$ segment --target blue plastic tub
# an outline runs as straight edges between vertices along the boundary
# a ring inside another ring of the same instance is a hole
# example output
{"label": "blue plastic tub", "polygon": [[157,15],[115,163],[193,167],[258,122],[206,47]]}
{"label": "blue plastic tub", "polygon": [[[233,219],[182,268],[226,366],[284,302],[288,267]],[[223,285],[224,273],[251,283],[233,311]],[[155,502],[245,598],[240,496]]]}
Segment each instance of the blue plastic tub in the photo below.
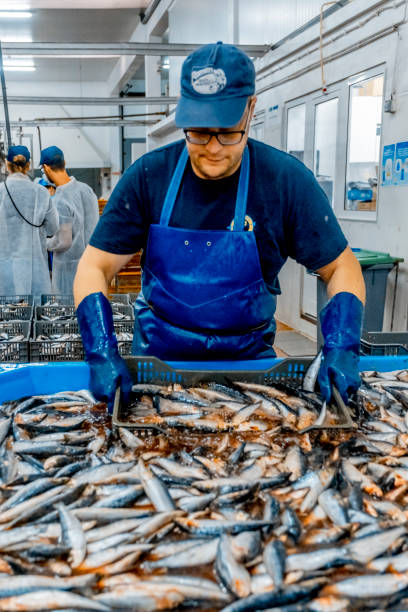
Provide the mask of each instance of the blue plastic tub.
{"label": "blue plastic tub", "polygon": [[[89,368],[85,362],[62,362],[60,363],[34,364],[3,364],[0,368],[0,402],[16,399],[25,396],[39,394],[47,394],[65,390],[77,390],[89,387]],[[213,362],[167,362],[171,367],[181,370],[268,370],[283,359],[263,359],[265,360]],[[360,371],[370,370],[385,371],[408,369],[408,356],[368,356],[360,358]]]}

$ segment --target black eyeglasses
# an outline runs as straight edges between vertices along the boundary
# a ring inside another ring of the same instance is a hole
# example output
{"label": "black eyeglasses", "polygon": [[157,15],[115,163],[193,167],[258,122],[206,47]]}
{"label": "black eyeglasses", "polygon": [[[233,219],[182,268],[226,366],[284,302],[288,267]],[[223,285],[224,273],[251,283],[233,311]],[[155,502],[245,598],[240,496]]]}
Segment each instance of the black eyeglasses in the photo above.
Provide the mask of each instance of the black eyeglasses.
{"label": "black eyeglasses", "polygon": [[184,131],[187,141],[192,144],[201,145],[208,145],[213,135],[221,145],[226,146],[239,144],[242,140],[246,132],[246,130],[233,131],[227,132],[203,131],[186,129]]}
{"label": "black eyeglasses", "polygon": [[242,140],[247,131],[250,118],[250,113],[248,113],[245,129],[241,130],[218,132],[210,130],[202,130],[184,129],[184,133],[186,138],[189,143],[197,145],[208,145],[213,135],[221,145],[226,146],[238,145]]}

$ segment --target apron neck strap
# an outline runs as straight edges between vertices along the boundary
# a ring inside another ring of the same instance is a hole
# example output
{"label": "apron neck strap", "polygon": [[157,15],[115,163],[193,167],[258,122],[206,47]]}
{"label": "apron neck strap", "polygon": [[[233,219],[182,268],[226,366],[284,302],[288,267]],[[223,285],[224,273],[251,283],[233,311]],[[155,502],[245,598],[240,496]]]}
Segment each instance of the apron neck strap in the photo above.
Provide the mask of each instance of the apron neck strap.
{"label": "apron neck strap", "polygon": [[[249,172],[250,168],[248,146],[246,146],[243,153],[239,180],[237,194],[234,219],[233,231],[244,231],[245,220],[249,182]],[[160,218],[160,225],[168,226],[173,209],[178,193],[188,159],[188,150],[185,146],[178,161],[167,191]]]}
{"label": "apron neck strap", "polygon": [[249,182],[249,173],[250,167],[248,146],[246,146],[243,153],[243,157],[242,157],[240,174],[238,186],[236,203],[234,221],[233,231],[244,231],[248,192]]}
{"label": "apron neck strap", "polygon": [[189,157],[187,147],[184,147],[178,161],[169,186],[165,199],[161,213],[160,221],[160,225],[168,226],[172,212],[178,193],[188,158]]}

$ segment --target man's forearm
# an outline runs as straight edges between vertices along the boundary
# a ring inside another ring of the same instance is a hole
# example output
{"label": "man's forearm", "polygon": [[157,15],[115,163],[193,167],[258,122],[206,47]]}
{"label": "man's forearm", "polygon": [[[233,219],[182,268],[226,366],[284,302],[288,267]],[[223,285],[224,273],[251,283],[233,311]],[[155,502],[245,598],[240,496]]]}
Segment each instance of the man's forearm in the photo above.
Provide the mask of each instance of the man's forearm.
{"label": "man's forearm", "polygon": [[340,268],[334,271],[334,272],[327,284],[327,294],[329,299],[338,293],[345,292],[353,293],[365,305],[365,301],[366,293],[364,279],[362,275],[360,266],[357,262],[358,267],[354,270]]}
{"label": "man's forearm", "polygon": [[87,296],[93,293],[102,292],[106,297],[108,292],[108,282],[102,270],[97,267],[93,267],[80,260],[74,281],[73,290],[75,304],[76,308],[82,300]]}
{"label": "man's forearm", "polygon": [[128,262],[132,258],[133,254],[119,255],[109,253],[98,249],[88,245],[85,250],[79,262],[74,282],[73,289],[76,308],[84,298],[91,294],[101,292],[107,297],[108,288],[113,278]]}

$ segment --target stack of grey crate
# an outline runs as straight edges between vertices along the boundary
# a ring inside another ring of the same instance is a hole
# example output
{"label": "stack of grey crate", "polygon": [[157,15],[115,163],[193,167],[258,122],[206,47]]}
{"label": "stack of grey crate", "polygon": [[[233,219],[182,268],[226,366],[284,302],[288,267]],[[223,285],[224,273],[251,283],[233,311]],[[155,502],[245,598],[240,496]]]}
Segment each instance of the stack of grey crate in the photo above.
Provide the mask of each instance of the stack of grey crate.
{"label": "stack of grey crate", "polygon": [[[79,361],[84,359],[84,352],[75,313],[75,309],[72,295],[43,294],[39,298],[35,298],[31,295],[18,295],[0,296],[0,362],[16,363],[39,362],[72,361]],[[114,316],[114,323],[119,345],[119,350],[122,355],[130,355],[133,336],[134,316],[133,309],[128,294],[112,294],[110,298]]]}

